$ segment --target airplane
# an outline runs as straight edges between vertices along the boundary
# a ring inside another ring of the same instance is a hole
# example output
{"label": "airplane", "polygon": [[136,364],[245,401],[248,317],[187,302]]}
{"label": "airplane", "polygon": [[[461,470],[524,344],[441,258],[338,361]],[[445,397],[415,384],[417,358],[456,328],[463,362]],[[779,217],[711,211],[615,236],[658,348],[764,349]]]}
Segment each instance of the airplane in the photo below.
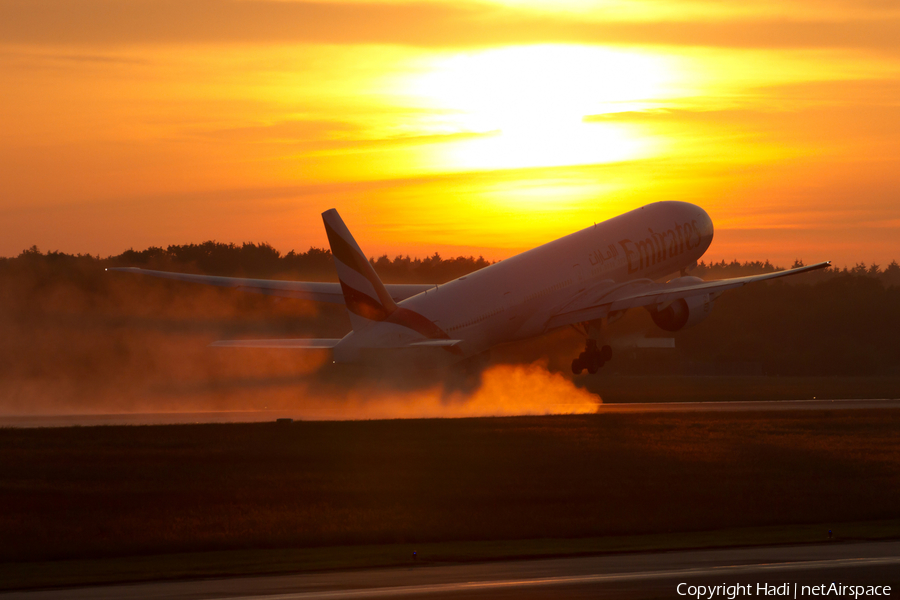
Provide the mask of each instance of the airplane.
{"label": "airplane", "polygon": [[608,326],[631,308],[644,307],[656,325],[669,333],[698,324],[709,315],[714,301],[727,290],[753,282],[794,275],[830,266],[830,261],[760,275],[708,281],[687,274],[711,244],[714,232],[712,220],[702,208],[686,202],[667,201],[652,203],[545,244],[443,284],[383,284],[335,208],[321,213],[338,277],[339,283],[304,282],[207,276],[121,267],[108,269],[290,298],[345,304],[353,330],[341,339],[228,340],[211,343],[215,347],[330,349],[334,363],[428,367],[446,365],[470,359],[497,345],[538,336],[562,327],[575,327],[585,338],[585,350],[571,362],[573,374],[596,373],[612,356]]}

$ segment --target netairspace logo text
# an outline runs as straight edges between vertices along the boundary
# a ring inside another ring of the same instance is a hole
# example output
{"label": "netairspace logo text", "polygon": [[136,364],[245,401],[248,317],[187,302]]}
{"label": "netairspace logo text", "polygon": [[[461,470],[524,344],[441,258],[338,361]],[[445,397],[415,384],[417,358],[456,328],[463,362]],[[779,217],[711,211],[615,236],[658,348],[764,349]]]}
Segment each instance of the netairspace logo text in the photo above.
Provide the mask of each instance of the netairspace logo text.
{"label": "netairspace logo text", "polygon": [[865,585],[845,585],[841,583],[836,583],[816,585],[800,585],[793,583],[769,584],[765,583],[751,584],[724,584],[712,586],[700,585],[690,585],[686,583],[679,583],[676,590],[679,595],[694,598],[698,600],[712,600],[721,599],[734,600],[740,596],[765,596],[786,597],[835,596],[857,599],[862,596],[891,596],[891,586]]}

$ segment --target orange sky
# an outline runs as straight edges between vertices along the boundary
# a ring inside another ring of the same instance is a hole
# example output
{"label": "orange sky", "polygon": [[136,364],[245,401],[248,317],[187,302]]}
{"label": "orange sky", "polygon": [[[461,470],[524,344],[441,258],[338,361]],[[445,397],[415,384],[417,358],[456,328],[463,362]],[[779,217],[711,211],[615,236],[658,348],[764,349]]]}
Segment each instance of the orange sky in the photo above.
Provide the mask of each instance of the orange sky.
{"label": "orange sky", "polygon": [[0,256],[14,256],[26,247],[105,255],[171,243],[267,241],[282,251],[327,245],[319,213],[337,206],[367,254],[479,254],[499,259],[657,199],[687,200],[707,208],[717,227],[708,258],[767,259],[784,265],[830,259],[840,265],[900,258],[900,3],[885,0],[601,1],[394,2],[249,0],[0,0]]}

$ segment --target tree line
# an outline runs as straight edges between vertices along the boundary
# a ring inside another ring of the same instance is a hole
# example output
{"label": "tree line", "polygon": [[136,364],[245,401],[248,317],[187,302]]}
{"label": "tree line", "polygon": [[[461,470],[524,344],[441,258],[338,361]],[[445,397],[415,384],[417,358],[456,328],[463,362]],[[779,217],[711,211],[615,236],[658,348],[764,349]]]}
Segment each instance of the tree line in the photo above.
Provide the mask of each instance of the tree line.
{"label": "tree line", "polygon": [[[132,249],[104,258],[87,254],[71,254],[55,251],[43,253],[35,245],[12,258],[0,258],[0,268],[13,268],[17,265],[102,268],[113,266],[182,271],[213,275],[230,276],[294,278],[313,280],[334,280],[336,276],[330,249],[312,247],[306,252],[291,251],[283,254],[268,243],[227,244],[213,241],[201,243],[152,247],[139,251]],[[443,283],[493,264],[482,257],[462,256],[447,259],[436,253],[423,259],[406,255],[371,257],[370,261],[378,274],[386,281],[397,283]],[[806,274],[800,279],[785,280],[790,282],[816,283],[843,276],[877,278],[884,286],[900,286],[900,265],[894,260],[887,265],[859,263],[851,267],[833,267]],[[688,274],[708,280],[747,276],[784,270],[768,261],[700,261]],[[796,260],[791,268],[805,266],[801,260]]]}
{"label": "tree line", "polygon": [[698,325],[675,334],[680,353],[687,360],[711,363],[758,363],[767,375],[900,375],[900,285],[884,285],[882,271],[877,275],[851,269],[817,281],[795,282],[790,280],[814,276],[816,272],[778,280],[768,284],[753,284],[725,293],[715,302],[709,317]]}
{"label": "tree line", "polygon": [[[306,252],[291,251],[283,254],[269,244],[244,243],[240,245],[208,241],[198,244],[172,245],[165,248],[151,247],[141,251],[127,250],[118,255],[102,258],[86,254],[73,255],[54,251],[43,253],[35,245],[15,257],[0,259],[0,269],[43,268],[76,268],[136,267],[148,269],[190,272],[210,275],[267,278],[286,278],[318,281],[337,280],[330,249],[312,247]],[[392,259],[385,255],[370,260],[378,275],[388,283],[444,283],[493,264],[482,257],[462,256],[446,259],[436,252],[427,258],[422,258],[399,255]]]}

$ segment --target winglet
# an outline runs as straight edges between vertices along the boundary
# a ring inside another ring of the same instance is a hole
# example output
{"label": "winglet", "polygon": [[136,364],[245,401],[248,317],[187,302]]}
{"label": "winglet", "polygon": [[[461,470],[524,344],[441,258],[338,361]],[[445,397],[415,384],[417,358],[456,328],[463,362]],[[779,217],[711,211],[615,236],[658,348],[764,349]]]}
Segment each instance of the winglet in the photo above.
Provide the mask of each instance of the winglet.
{"label": "winglet", "polygon": [[397,309],[397,305],[387,291],[339,215],[335,208],[322,213],[323,221],[346,305],[350,314],[351,324],[354,330],[361,328],[374,321],[383,321]]}

